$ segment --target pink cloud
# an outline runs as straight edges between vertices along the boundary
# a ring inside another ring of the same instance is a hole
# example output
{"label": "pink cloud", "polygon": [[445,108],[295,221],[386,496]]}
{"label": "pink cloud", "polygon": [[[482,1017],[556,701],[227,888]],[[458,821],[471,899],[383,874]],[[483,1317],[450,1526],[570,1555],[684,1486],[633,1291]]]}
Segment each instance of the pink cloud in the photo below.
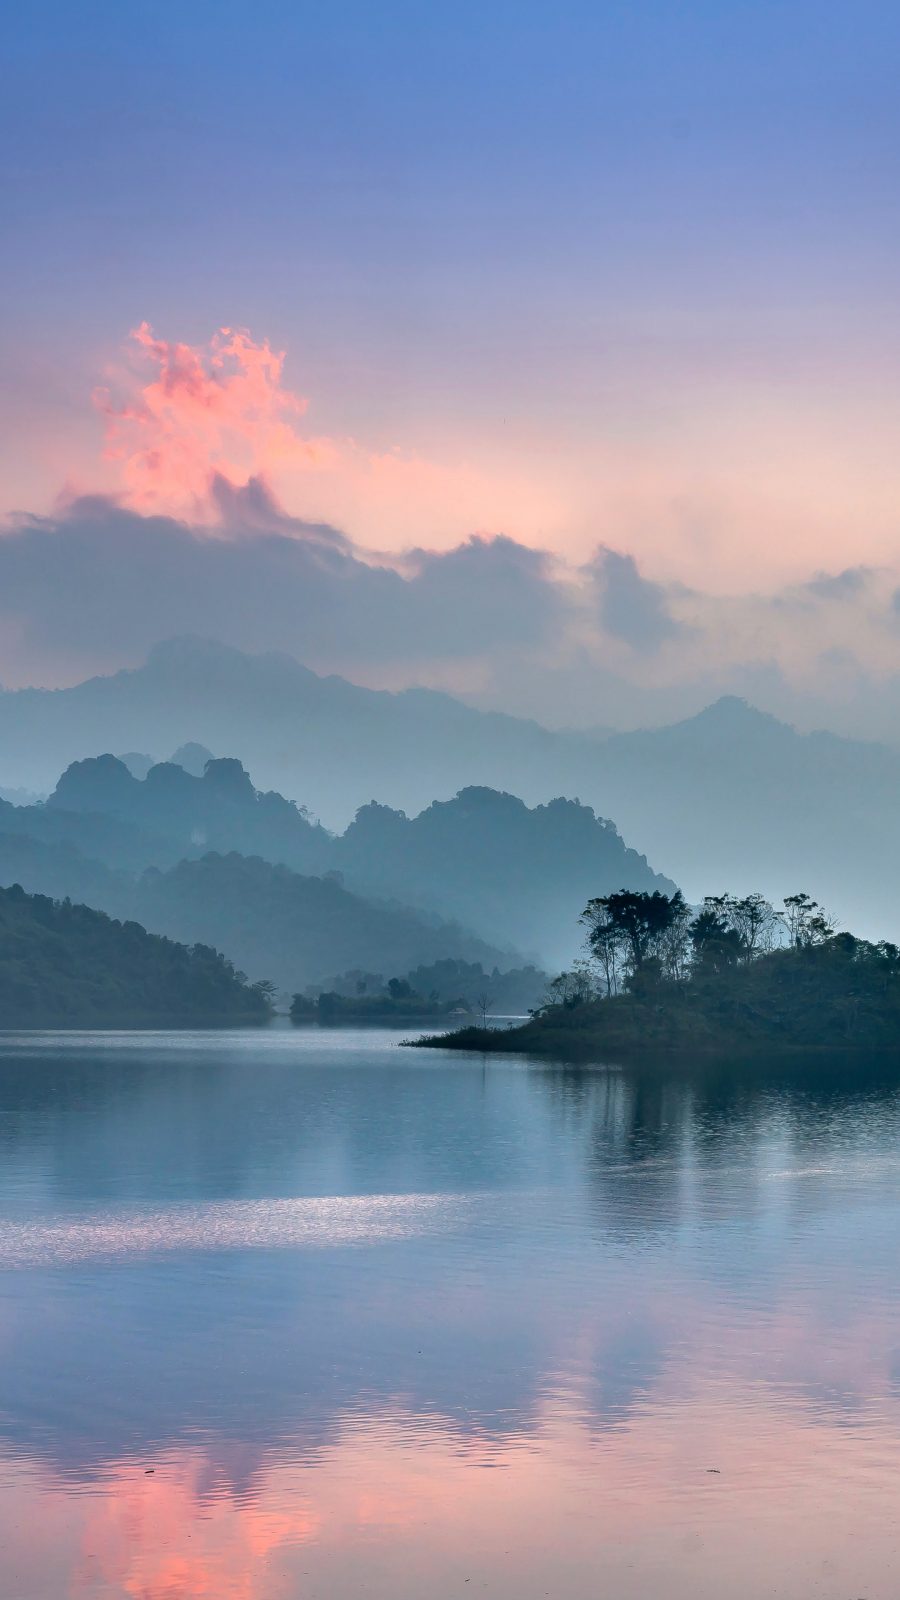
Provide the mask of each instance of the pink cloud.
{"label": "pink cloud", "polygon": [[220,329],[204,348],[157,338],[147,322],[143,322],[130,334],[132,359],[125,378],[126,398],[114,399],[107,388],[95,392],[95,402],[106,419],[106,457],[119,463],[125,501],[136,509],[206,518],[215,516],[214,481],[223,479],[237,486],[253,477],[264,479],[279,466],[313,469],[331,465],[337,451],[330,440],[306,438],[294,426],[307,409],[307,401],[283,385],[284,352],[273,351],[266,339],[257,344],[245,330]]}
{"label": "pink cloud", "polygon": [[95,405],[106,421],[104,458],[115,468],[115,497],[134,511],[168,514],[209,527],[225,524],[229,494],[250,486],[280,511],[279,500],[301,518],[346,524],[363,547],[398,550],[409,544],[448,548],[478,529],[533,540],[554,522],[554,505],[521,470],[487,471],[461,459],[428,459],[418,451],[379,446],[347,436],[312,436],[301,430],[309,402],[284,384],[284,353],[242,331],[223,327],[203,346],[159,338],[144,321],[129,336],[126,360],[107,386],[94,391]]}

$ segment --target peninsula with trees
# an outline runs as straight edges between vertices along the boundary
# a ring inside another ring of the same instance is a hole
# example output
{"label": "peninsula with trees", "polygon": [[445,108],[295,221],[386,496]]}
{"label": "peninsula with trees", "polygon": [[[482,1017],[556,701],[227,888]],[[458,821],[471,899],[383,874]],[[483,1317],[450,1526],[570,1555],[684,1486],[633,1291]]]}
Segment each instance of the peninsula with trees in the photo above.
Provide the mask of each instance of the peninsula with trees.
{"label": "peninsula with trees", "polygon": [[623,890],[590,900],[582,916],[585,936],[583,957],[549,984],[546,999],[524,1025],[507,1029],[471,1026],[416,1042],[436,1047],[584,1059],[623,1060],[641,1053],[736,1056],[830,1050],[900,1052],[900,948],[885,941],[874,943],[837,929],[817,902],[804,892],[787,896],[777,911],[761,894],[708,896],[698,910],[689,907],[682,895]]}

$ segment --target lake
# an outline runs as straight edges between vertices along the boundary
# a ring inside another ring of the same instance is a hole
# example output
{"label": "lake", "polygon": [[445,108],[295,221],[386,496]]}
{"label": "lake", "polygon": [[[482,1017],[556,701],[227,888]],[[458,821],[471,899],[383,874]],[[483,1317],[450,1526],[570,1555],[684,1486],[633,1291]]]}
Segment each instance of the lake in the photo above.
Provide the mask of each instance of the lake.
{"label": "lake", "polygon": [[742,1087],[726,1074],[646,1074],[397,1049],[397,1033],[268,1029],[264,1032],[0,1035],[0,1594],[4,1599],[269,1600],[437,1600],[484,1595],[510,1600],[762,1600],[896,1600],[900,1582],[900,1091],[872,1074],[851,1090],[809,1070],[798,1080],[762,1070]]}

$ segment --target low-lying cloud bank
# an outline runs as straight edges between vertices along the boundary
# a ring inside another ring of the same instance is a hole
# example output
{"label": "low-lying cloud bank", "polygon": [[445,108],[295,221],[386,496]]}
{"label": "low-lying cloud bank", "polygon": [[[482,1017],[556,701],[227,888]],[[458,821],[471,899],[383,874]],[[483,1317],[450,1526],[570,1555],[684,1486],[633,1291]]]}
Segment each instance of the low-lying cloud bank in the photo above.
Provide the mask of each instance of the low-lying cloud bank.
{"label": "low-lying cloud bank", "polygon": [[168,516],[143,514],[104,497],[80,498],[51,517],[19,516],[0,533],[0,679],[6,686],[71,683],[91,673],[139,663],[163,637],[200,632],[250,651],[283,649],[319,671],[337,671],[362,682],[392,686],[427,683],[557,725],[628,725],[688,713],[721,692],[738,692],[798,722],[892,738],[900,696],[900,574],[863,567],[812,575],[807,583],[769,594],[722,597],[656,581],[640,572],[632,556],[603,546],[584,567],[574,567],[510,539],[474,537],[445,553],[413,548],[401,557],[374,557],[334,528],[285,516],[258,478],[239,490],[222,478],[213,485],[219,522],[196,527]]}

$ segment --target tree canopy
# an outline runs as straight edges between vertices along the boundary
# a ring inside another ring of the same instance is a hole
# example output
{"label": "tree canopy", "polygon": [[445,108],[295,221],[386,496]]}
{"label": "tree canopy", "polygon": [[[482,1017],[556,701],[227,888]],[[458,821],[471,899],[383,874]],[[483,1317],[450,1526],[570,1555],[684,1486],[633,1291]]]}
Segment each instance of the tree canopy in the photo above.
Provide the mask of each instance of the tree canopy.
{"label": "tree canopy", "polygon": [[0,890],[0,1027],[139,1025],[167,1026],[264,1021],[270,1014],[271,986],[265,982],[250,985],[225,957],[206,944],[187,946],[148,932],[136,922],[120,922],[82,905],[27,894],[19,885]]}
{"label": "tree canopy", "polygon": [[586,957],[550,983],[545,1003],[529,1024],[502,1034],[470,1028],[442,1041],[453,1046],[569,1053],[628,1052],[643,1049],[744,1053],[758,1050],[885,1049],[900,1053],[900,949],[885,940],[876,944],[836,930],[824,909],[804,891],[785,897],[778,911],[760,895],[710,895],[694,913],[679,894],[668,896],[623,892],[591,900],[585,909]]}

